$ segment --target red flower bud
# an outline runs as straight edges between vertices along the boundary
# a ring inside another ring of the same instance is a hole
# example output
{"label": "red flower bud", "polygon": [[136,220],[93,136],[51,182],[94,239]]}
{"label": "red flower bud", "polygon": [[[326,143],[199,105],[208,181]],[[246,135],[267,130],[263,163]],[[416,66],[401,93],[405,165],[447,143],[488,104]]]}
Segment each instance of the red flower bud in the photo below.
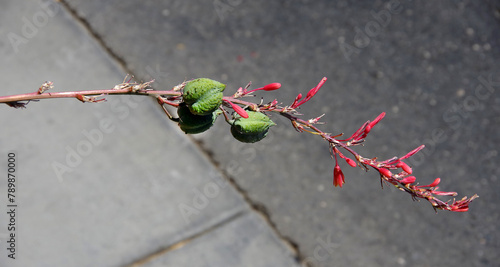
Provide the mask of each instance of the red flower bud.
{"label": "red flower bud", "polygon": [[369,124],[365,127],[364,132],[365,136],[366,135],[370,132],[372,128],[371,124]]}
{"label": "red flower bud", "polygon": [[451,206],[451,211],[458,212],[467,212],[469,208],[468,206],[464,207],[456,206]]}
{"label": "red flower bud", "polygon": [[311,88],[313,89],[310,89],[306,95],[306,98],[312,98],[317,92],[316,88]]}
{"label": "red flower bud", "polygon": [[440,178],[437,178],[433,181],[434,182],[428,185],[417,186],[418,188],[429,187],[436,187],[440,182]]}
{"label": "red flower bud", "polygon": [[349,158],[345,158],[346,162],[352,167],[356,167],[357,165],[357,163],[353,160]]}
{"label": "red flower bud", "polygon": [[267,91],[271,91],[279,89],[281,86],[281,84],[279,83],[272,83],[267,85],[263,87],[262,86],[262,90]]}
{"label": "red flower bud", "polygon": [[396,164],[396,167],[400,168],[407,173],[410,174],[412,173],[412,171],[411,167],[410,167],[405,163],[401,161]]}
{"label": "red flower bud", "polygon": [[262,90],[267,91],[271,91],[279,89],[281,86],[281,84],[279,83],[273,83],[266,85],[263,87],[251,90],[245,93],[248,94],[257,91]]}
{"label": "red flower bud", "polygon": [[299,94],[296,98],[295,100],[290,107],[292,108],[296,108],[308,101],[316,94],[326,81],[328,79],[325,77],[324,76],[320,82],[319,82],[317,86],[309,90],[309,91],[306,96],[302,101],[298,102],[298,100],[302,98],[302,94]]}
{"label": "red flower bud", "polygon": [[432,194],[444,196],[456,196],[457,194],[457,192],[452,192],[440,191],[436,191],[432,190],[432,192],[431,190]]}
{"label": "red flower bud", "polygon": [[381,114],[374,119],[374,121],[370,122],[368,126],[370,127],[370,129],[374,126],[385,116],[385,112],[382,112]]}
{"label": "red flower bud", "polygon": [[299,106],[299,102],[298,101],[302,98],[302,94],[300,93],[299,93],[290,107],[293,108],[297,108]]}
{"label": "red flower bud", "polygon": [[403,184],[410,184],[415,182],[416,180],[417,179],[413,176],[409,176],[399,181]]}
{"label": "red flower bud", "polygon": [[406,154],[406,155],[400,158],[400,160],[402,160],[408,158],[412,156],[421,150],[426,146],[424,145],[422,145],[420,146]]}
{"label": "red flower bud", "polygon": [[241,107],[231,102],[226,100],[226,102],[230,104],[234,111],[242,117],[244,118],[248,118],[249,116],[247,112]]}
{"label": "red flower bud", "polygon": [[82,102],[86,102],[86,100],[84,96],[80,94],[76,94],[76,98]]}
{"label": "red flower bud", "polygon": [[440,182],[440,178],[437,178],[433,181],[434,182],[427,186],[429,187],[433,187],[437,186]]}
{"label": "red flower bud", "polygon": [[326,82],[327,78],[325,77],[324,76],[320,82],[319,82],[317,86],[309,90],[309,91],[306,96],[306,98],[312,98],[319,90],[324,84]]}
{"label": "red flower bud", "polygon": [[392,174],[388,169],[384,168],[380,168],[378,169],[377,169],[380,173],[381,174],[386,177],[392,177]]}

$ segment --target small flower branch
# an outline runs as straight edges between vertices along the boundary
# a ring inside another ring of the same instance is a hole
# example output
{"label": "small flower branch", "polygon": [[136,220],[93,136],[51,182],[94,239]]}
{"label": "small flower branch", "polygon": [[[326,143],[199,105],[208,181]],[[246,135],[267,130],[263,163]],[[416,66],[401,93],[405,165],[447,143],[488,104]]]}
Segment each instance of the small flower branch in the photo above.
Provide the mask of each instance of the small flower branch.
{"label": "small flower branch", "polygon": [[[475,195],[469,198],[465,197],[459,200],[454,200],[445,202],[437,198],[437,196],[456,196],[457,192],[451,192],[439,191],[437,185],[441,182],[440,178],[436,178],[433,183],[426,185],[419,185],[416,181],[415,176],[410,176],[413,171],[403,160],[412,156],[424,148],[423,144],[400,158],[396,157],[387,160],[379,161],[375,158],[366,158],[354,151],[351,147],[364,143],[365,139],[374,126],[380,122],[386,114],[382,113],[372,121],[367,121],[355,132],[348,139],[336,139],[344,134],[333,135],[324,132],[315,126],[324,114],[313,119],[305,120],[298,118],[299,114],[296,109],[311,99],[327,81],[324,77],[315,88],[311,88],[304,99],[301,93],[296,97],[290,106],[281,107],[276,100],[264,105],[244,101],[237,99],[257,90],[247,91],[240,88],[234,96],[226,98],[227,101],[242,105],[253,111],[268,112],[276,112],[290,120],[294,128],[299,132],[306,132],[318,135],[328,142],[331,149],[332,157],[335,161],[333,185],[342,187],[345,182],[345,178],[338,163],[337,155],[346,161],[349,166],[354,167],[360,166],[366,170],[370,167],[375,170],[380,174],[381,182],[385,182],[393,185],[400,190],[409,193],[414,200],[423,199],[428,200],[437,212],[438,209],[459,212],[464,212],[468,210],[470,203],[479,196]],[[343,149],[352,155],[352,158],[346,156],[338,149]],[[394,170],[398,173],[393,174]]]}
{"label": "small flower branch", "polygon": [[[436,197],[441,196],[456,196],[457,192],[438,191],[441,179],[437,178],[430,185],[420,185],[416,181],[412,168],[403,161],[423,149],[424,145],[418,147],[401,157],[395,157],[385,160],[379,160],[375,158],[366,158],[356,152],[353,147],[364,143],[365,139],[370,132],[384,117],[386,113],[382,113],[372,121],[367,121],[347,139],[339,139],[343,134],[332,135],[319,129],[316,125],[321,124],[320,120],[324,114],[318,117],[307,120],[301,119],[298,109],[316,95],[327,80],[325,76],[316,86],[309,90],[305,97],[300,93],[290,105],[282,106],[276,99],[268,103],[264,104],[262,100],[259,104],[241,99],[252,95],[258,91],[272,91],[280,88],[282,84],[272,83],[260,88],[248,90],[252,83],[247,84],[244,88],[240,87],[232,96],[222,96],[222,105],[218,108],[224,116],[227,122],[231,121],[229,112],[230,108],[244,119],[249,117],[247,110],[264,113],[276,113],[288,119],[297,132],[307,132],[319,136],[328,142],[332,157],[335,161],[333,176],[333,185],[342,187],[345,182],[345,178],[339,163],[339,158],[344,160],[350,167],[360,167],[367,171],[371,168],[379,173],[382,185],[386,183],[391,184],[400,190],[409,193],[414,200],[423,199],[429,201],[434,209],[462,212],[467,211],[471,202],[479,196],[475,195],[469,198],[465,197],[459,200],[442,201]],[[171,120],[179,121],[179,118],[174,118],[163,105],[179,107],[183,100],[183,92],[186,82],[179,84],[171,90],[164,91],[152,90],[151,85],[152,81],[141,83],[131,82],[132,79],[117,85],[111,89],[67,92],[46,92],[53,88],[52,82],[45,82],[36,92],[9,96],[0,96],[0,102],[15,108],[24,108],[29,102],[43,99],[64,98],[75,98],[83,102],[100,102],[105,101],[105,96],[112,95],[140,95],[153,96]],[[347,153],[348,157],[342,153],[341,149]]]}

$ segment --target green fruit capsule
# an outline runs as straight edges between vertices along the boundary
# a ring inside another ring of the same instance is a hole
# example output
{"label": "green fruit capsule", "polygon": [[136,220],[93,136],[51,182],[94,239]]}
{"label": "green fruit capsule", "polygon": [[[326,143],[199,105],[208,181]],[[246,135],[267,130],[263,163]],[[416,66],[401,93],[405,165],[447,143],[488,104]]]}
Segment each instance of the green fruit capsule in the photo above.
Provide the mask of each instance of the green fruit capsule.
{"label": "green fruit capsule", "polygon": [[191,112],[196,115],[206,115],[210,114],[219,108],[222,102],[223,96],[223,92],[226,86],[226,85],[211,79],[205,78],[199,78],[187,82],[183,90],[183,100],[188,106]]}
{"label": "green fruit capsule", "polygon": [[203,132],[209,129],[215,122],[217,118],[218,114],[217,112],[213,112],[207,115],[198,115],[192,114],[190,110],[186,105],[187,104],[182,103],[177,109],[177,113],[179,117],[179,122],[178,124],[182,131],[188,134],[195,134]]}
{"label": "green fruit capsule", "polygon": [[249,143],[253,143],[262,140],[267,135],[269,128],[275,124],[268,116],[261,112],[247,111],[249,118],[243,118],[239,116],[235,119],[231,126],[231,132],[234,138],[242,142]]}

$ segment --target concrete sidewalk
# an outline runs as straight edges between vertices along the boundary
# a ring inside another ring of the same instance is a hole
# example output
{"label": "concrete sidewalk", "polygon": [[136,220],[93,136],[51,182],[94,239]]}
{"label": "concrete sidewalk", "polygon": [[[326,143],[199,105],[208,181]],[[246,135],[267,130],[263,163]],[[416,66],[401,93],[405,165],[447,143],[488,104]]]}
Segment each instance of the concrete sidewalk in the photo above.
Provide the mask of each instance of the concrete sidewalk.
{"label": "concrete sidewalk", "polygon": [[[46,79],[55,82],[55,91],[109,88],[122,81],[126,73],[133,73],[140,80],[156,79],[155,89],[168,89],[189,78],[208,77],[226,83],[228,94],[251,81],[254,87],[281,81],[282,89],[257,95],[269,101],[276,98],[285,105],[317,84],[324,75],[329,79],[314,99],[300,108],[306,120],[324,113],[322,130],[349,135],[363,123],[386,111],[386,117],[372,130],[363,147],[356,147],[366,157],[388,158],[402,155],[424,143],[427,148],[408,161],[421,185],[441,176],[440,190],[457,191],[460,197],[479,194],[468,213],[435,212],[427,201],[413,202],[408,195],[386,185],[382,191],[377,174],[342,165],[347,182],[342,189],[332,187],[333,165],[326,143],[314,136],[297,133],[286,120],[274,115],[275,126],[264,140],[253,145],[235,142],[222,119],[206,133],[188,138],[147,98],[108,97],[109,102],[93,105],[71,100],[52,100],[30,103],[24,111],[1,106],[2,127],[0,145],[4,163],[10,150],[16,151],[19,173],[16,212],[18,260],[8,260],[6,250],[0,247],[0,267],[4,263],[22,266],[275,266],[298,266],[296,259],[313,267],[348,266],[500,266],[499,184],[500,66],[500,7],[497,1],[274,1],[204,1],[116,0],[100,1],[68,0],[56,1],[3,1],[0,20],[0,54],[2,58],[2,95],[35,91]],[[8,246],[6,198],[0,199],[0,241]],[[6,193],[7,181],[0,179],[0,197]]]}
{"label": "concrete sidewalk", "polygon": [[[29,103],[26,109],[14,109],[2,104],[0,116],[3,125],[0,135],[1,171],[6,176],[7,156],[10,151],[16,163],[15,192],[11,203],[7,202],[7,179],[0,179],[0,266],[65,266],[298,266],[295,252],[281,240],[263,217],[253,210],[237,191],[186,135],[167,119],[152,99],[110,96],[107,102],[99,104],[83,104],[74,99],[41,101]],[[34,92],[46,79],[54,82],[54,91],[62,91],[111,88],[122,81],[127,73],[121,66],[65,7],[52,1],[3,1],[0,13],[0,42],[2,95]],[[14,228],[8,230],[8,223],[13,223]],[[13,203],[18,206],[6,206]]]}
{"label": "concrete sidewalk", "polygon": [[500,114],[499,78],[500,46],[499,7],[497,1],[286,1],[125,1],[121,0],[101,1],[67,0],[68,5],[123,62],[135,74],[144,79],[158,77],[158,87],[168,88],[187,78],[208,77],[227,83],[228,93],[252,80],[254,87],[281,81],[281,90],[259,94],[266,102],[276,98],[285,104],[290,103],[298,93],[305,93],[325,75],[329,79],[318,95],[300,109],[306,119],[326,113],[322,128],[329,132],[350,134],[366,121],[385,111],[387,115],[371,132],[363,146],[357,148],[366,157],[389,158],[402,155],[424,143],[427,147],[409,161],[420,184],[430,184],[436,176],[443,178],[439,189],[459,192],[459,197],[480,194],[468,213],[434,212],[426,201],[413,202],[410,196],[386,185],[382,191],[377,173],[343,166],[346,182],[342,189],[332,187],[333,164],[326,144],[316,137],[295,132],[287,121],[274,116],[277,125],[263,141],[252,145],[238,143],[232,139],[223,121],[197,138],[210,155],[247,195],[254,205],[264,208],[279,232],[297,245],[304,261],[315,266],[499,266],[500,260],[499,185],[498,153]]}

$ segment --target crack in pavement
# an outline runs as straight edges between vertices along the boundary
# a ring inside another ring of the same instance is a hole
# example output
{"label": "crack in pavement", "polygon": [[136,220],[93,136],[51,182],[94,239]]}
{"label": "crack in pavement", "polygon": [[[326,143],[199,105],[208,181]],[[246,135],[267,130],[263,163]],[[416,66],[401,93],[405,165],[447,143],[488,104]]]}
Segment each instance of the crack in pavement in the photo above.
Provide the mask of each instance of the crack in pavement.
{"label": "crack in pavement", "polygon": [[[199,151],[207,157],[214,167],[224,178],[228,180],[235,190],[241,194],[252,210],[262,217],[278,237],[295,255],[295,260],[299,263],[303,262],[304,257],[300,251],[298,243],[290,238],[281,234],[276,225],[271,219],[269,212],[265,205],[250,198],[247,192],[226,172],[220,168],[220,164],[214,158],[211,151],[204,147],[201,141],[189,137],[193,144],[197,147]],[[66,0],[56,0],[67,10],[76,21],[80,23],[89,34],[118,64],[124,71],[133,77],[137,77],[128,66],[124,58],[116,53],[91,26],[89,22],[83,17],[78,14],[77,10],[70,5]],[[129,267],[137,267],[146,263],[163,254],[180,248],[197,238],[227,224],[243,215],[246,211],[241,211],[226,219],[204,230],[176,243],[163,248],[136,261],[124,266]]]}

